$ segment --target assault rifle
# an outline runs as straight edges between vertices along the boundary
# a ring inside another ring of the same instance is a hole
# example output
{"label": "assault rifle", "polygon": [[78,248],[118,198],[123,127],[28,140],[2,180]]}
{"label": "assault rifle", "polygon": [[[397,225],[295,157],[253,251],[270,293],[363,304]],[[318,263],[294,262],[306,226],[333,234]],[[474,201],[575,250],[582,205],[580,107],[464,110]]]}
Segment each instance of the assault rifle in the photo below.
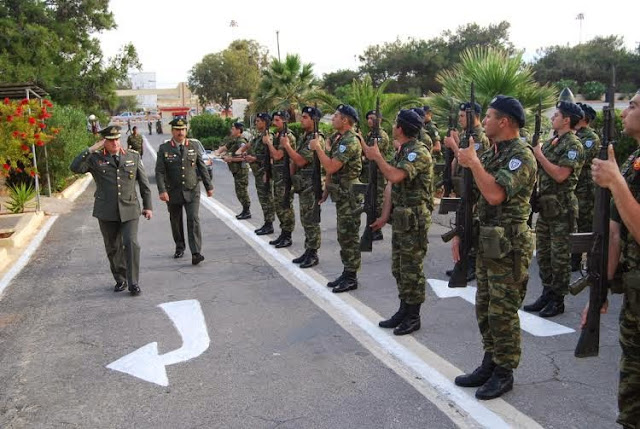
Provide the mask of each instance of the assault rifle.
{"label": "assault rifle", "polygon": [[[444,187],[443,197],[449,197],[453,189],[452,170],[451,165],[454,158],[454,154],[452,150],[445,147],[444,150],[444,163],[442,181],[436,185],[436,189],[443,185]],[[457,113],[454,108],[450,113],[448,119],[448,125],[447,136],[450,136],[452,131],[457,128]]]}
{"label": "assault rifle", "polygon": [[[321,220],[321,208],[319,203],[323,196],[322,181],[321,164],[316,151],[313,152],[312,186],[314,195],[314,207],[312,213],[312,221],[319,223]],[[319,118],[314,116],[314,121],[313,138],[315,139],[319,138]],[[317,103],[315,107],[317,115]]]}
{"label": "assault rifle", "polygon": [[[360,241],[360,250],[364,252],[372,252],[372,239],[373,232],[370,225],[375,222],[377,214],[378,182],[378,165],[374,162],[369,160],[368,169],[369,167],[368,182],[365,193],[364,210],[366,214],[366,225]],[[378,96],[376,102],[375,118],[371,132],[371,137],[369,146],[373,146],[374,144],[378,144],[380,137],[380,101]]]}
{"label": "assault rifle", "polygon": [[[288,154],[286,150],[283,150],[284,155],[283,160],[283,180],[284,190],[283,199],[281,203],[281,207],[285,209],[289,208],[290,206],[291,190],[292,184],[290,168],[290,159]],[[287,120],[283,117],[283,126],[282,130],[279,134],[279,138],[286,137],[288,133],[288,127]]]}
{"label": "assault rifle", "polygon": [[[272,169],[271,156],[270,151],[268,146],[264,148],[265,150],[264,157],[262,161],[263,167],[264,169],[265,185],[268,189],[272,176]],[[269,135],[269,129],[268,125],[266,129],[264,135]]]}
{"label": "assault rifle", "polygon": [[[463,185],[460,198],[442,198],[441,201],[440,213],[448,214],[451,207],[456,207],[455,228],[448,232],[442,235],[443,242],[448,242],[455,236],[460,237],[460,259],[455,265],[448,284],[449,288],[463,287],[467,287],[467,277],[469,262],[469,254],[472,246],[473,234],[473,176],[469,168],[463,168]],[[465,136],[460,145],[461,149],[469,147],[469,141],[473,134],[475,119],[475,91],[474,84],[472,81],[470,102],[466,110],[466,129]]]}
{"label": "assault rifle", "polygon": [[[597,356],[599,352],[600,322],[600,310],[607,299],[608,287],[608,258],[610,205],[611,195],[609,189],[596,186],[593,223],[593,232],[587,233],[575,233],[570,235],[571,243],[571,253],[582,253],[587,252],[587,274],[570,285],[570,292],[574,295],[579,294],[585,287],[590,286],[589,306],[586,323],[581,332],[574,354],[577,358]],[[598,158],[605,161],[608,157],[608,144],[614,144],[615,110],[614,102],[615,68],[613,68],[613,81],[608,94],[609,105],[603,108],[603,122],[602,139]]]}
{"label": "assault rifle", "polygon": [[[530,228],[532,227],[533,217],[533,213],[539,212],[539,198],[538,183],[536,179],[530,200],[531,212],[529,218],[527,222]],[[535,115],[535,124],[534,133],[532,139],[531,146],[534,147],[538,145],[541,133],[541,124],[542,102],[540,97],[538,108]]]}

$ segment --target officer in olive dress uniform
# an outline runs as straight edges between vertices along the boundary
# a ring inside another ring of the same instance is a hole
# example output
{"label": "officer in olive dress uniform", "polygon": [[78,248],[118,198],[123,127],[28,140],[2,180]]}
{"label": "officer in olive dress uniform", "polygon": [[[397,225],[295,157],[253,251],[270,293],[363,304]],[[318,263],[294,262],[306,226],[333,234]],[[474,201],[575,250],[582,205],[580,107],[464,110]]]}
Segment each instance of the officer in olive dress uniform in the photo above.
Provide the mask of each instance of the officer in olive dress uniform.
{"label": "officer in olive dress uniform", "polygon": [[[613,144],[608,146],[608,160],[593,159],[592,164],[592,177],[596,185],[610,189],[612,207],[610,221],[609,244],[609,271],[608,275],[610,287],[614,293],[625,293],[619,319],[620,331],[619,339],[622,351],[618,397],[619,415],[617,421],[624,429],[637,429],[640,424],[640,215],[640,148],[630,155],[619,170],[616,162]],[[640,147],[640,90],[630,101],[628,106],[622,113],[623,130],[625,134],[635,139]],[[583,312],[583,327],[586,320],[586,312]],[[603,312],[607,309],[606,303]]]}
{"label": "officer in olive dress uniform", "polygon": [[174,258],[180,258],[184,255],[185,245],[182,216],[183,207],[186,212],[189,245],[192,255],[192,264],[196,265],[204,260],[204,256],[200,253],[202,240],[199,219],[200,193],[199,176],[202,181],[209,197],[213,196],[213,185],[205,164],[196,146],[191,144],[186,137],[187,123],[186,119],[178,118],[170,122],[173,138],[160,145],[157,157],[155,171],[160,200],[166,202],[170,216],[171,230],[176,247]]}
{"label": "officer in olive dress uniform", "polygon": [[[79,174],[90,172],[96,184],[96,188],[93,215],[98,219],[111,271],[116,282],[114,291],[118,292],[127,288],[132,295],[137,295],[141,292],[138,281],[139,273],[140,249],[137,239],[139,215],[143,214],[148,221],[152,216],[152,205],[149,184],[140,155],[136,152],[122,149],[119,138],[121,134],[119,126],[109,126],[99,132],[103,139],[79,154],[72,162],[70,168],[73,172]],[[143,202],[143,210],[141,211],[135,188],[137,181]]]}
{"label": "officer in olive dress uniform", "polygon": [[134,150],[139,153],[142,158],[143,155],[144,147],[143,143],[143,139],[142,135],[138,134],[137,130],[137,126],[132,127],[132,133],[128,136],[127,141],[127,146],[129,150]]}
{"label": "officer in olive dress uniform", "polygon": [[358,122],[358,113],[352,106],[340,104],[333,115],[332,124],[336,132],[329,139],[330,147],[328,156],[325,152],[326,147],[317,138],[311,141],[311,148],[315,150],[326,174],[325,182],[326,186],[323,196],[323,202],[329,194],[336,205],[337,221],[337,236],[340,247],[340,256],[344,268],[342,273],[336,280],[328,282],[327,286],[332,288],[332,293],[341,293],[358,288],[357,273],[361,264],[361,255],[359,241],[359,233],[361,217],[355,214],[356,210],[363,202],[362,195],[356,195],[351,186],[358,183],[362,167],[362,151],[360,138],[353,130],[354,125]]}
{"label": "officer in olive dress uniform", "polygon": [[380,328],[394,328],[394,335],[405,335],[420,329],[420,308],[425,299],[425,280],[423,264],[428,245],[427,235],[431,223],[432,201],[433,163],[429,150],[416,140],[423,125],[423,119],[414,110],[401,110],[397,116],[393,131],[394,143],[399,149],[393,161],[388,164],[377,145],[364,147],[366,157],[376,164],[388,182],[381,216],[371,225],[372,229],[382,228],[392,215],[392,273],[397,282],[400,304],[398,311],[390,318],[379,323]]}
{"label": "officer in olive dress uniform", "polygon": [[[473,175],[476,189],[480,192],[476,210],[479,218],[479,240],[476,270],[478,287],[476,295],[476,315],[485,354],[481,365],[471,373],[456,377],[455,384],[465,387],[479,387],[475,397],[485,400],[499,397],[513,388],[513,370],[520,364],[521,346],[518,310],[525,296],[528,279],[528,269],[533,253],[533,234],[527,222],[531,210],[530,199],[536,178],[537,166],[535,158],[527,143],[521,141],[519,131],[525,124],[525,112],[520,102],[512,97],[499,95],[491,101],[483,122],[484,130],[495,146],[478,157],[474,145],[466,149],[460,149],[457,158],[461,166],[469,168]],[[454,260],[459,260],[459,241],[455,241],[453,250]]]}

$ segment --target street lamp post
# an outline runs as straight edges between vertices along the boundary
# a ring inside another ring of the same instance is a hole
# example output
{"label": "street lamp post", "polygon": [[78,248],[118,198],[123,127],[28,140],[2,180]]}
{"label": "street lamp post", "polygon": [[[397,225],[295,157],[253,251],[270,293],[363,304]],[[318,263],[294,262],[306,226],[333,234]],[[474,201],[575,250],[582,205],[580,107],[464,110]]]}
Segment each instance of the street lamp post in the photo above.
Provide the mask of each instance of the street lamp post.
{"label": "street lamp post", "polygon": [[279,38],[279,30],[276,30],[277,46],[278,59],[280,62],[280,55]]}
{"label": "street lamp post", "polygon": [[584,15],[583,13],[579,13],[576,17],[576,20],[579,20],[579,44],[581,44],[582,40],[582,23],[584,19]]}

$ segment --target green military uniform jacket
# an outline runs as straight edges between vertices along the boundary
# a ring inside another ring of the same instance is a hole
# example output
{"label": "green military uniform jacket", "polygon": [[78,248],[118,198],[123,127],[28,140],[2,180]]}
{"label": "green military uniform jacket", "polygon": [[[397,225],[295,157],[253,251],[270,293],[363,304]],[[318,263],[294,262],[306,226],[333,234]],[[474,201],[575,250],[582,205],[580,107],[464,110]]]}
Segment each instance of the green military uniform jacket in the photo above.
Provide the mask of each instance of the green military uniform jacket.
{"label": "green military uniform jacket", "polygon": [[424,145],[415,139],[412,139],[402,145],[390,165],[403,170],[407,173],[407,177],[402,181],[392,185],[392,202],[394,209],[405,208],[417,208],[425,206],[430,213],[433,209],[433,197],[431,184],[433,180],[433,161],[430,153]]}
{"label": "green military uniform jacket", "polygon": [[599,155],[598,154],[600,145],[600,137],[589,127],[585,127],[576,131],[576,136],[581,142],[583,146],[584,156],[584,161],[578,180],[575,192],[579,195],[593,195],[594,189],[593,181],[591,175],[591,168],[592,160]]}
{"label": "green military uniform jacket", "polygon": [[433,148],[433,142],[431,138],[424,128],[421,128],[419,132],[418,139],[421,142],[426,146],[430,152]]}
{"label": "green military uniform jacket", "polygon": [[262,139],[268,132],[273,141],[274,135],[269,131],[263,131],[256,136],[251,142],[250,146],[246,153],[257,158],[255,162],[251,162],[250,166],[255,177],[262,176],[265,172],[265,156],[268,149],[267,145],[263,143]]}
{"label": "green military uniform jacket", "polygon": [[[620,271],[625,272],[633,272],[640,273],[640,245],[629,232],[623,223],[614,201],[612,199],[611,204],[611,212],[610,219],[621,225],[621,258],[619,266]],[[623,164],[620,170],[628,185],[630,190],[636,201],[640,202],[640,149],[636,149]]]}
{"label": "green military uniform jacket", "polygon": [[350,189],[350,184],[358,180],[362,169],[362,150],[359,138],[353,130],[349,130],[342,134],[336,133],[331,136],[331,149],[330,158],[338,160],[343,163],[343,167],[331,176],[332,183],[339,185],[344,189]]}
{"label": "green military uniform jacket", "polygon": [[[310,142],[314,137],[314,132],[305,132],[297,148],[296,152],[304,158],[308,162],[303,168],[297,167],[293,176],[292,177],[292,183],[294,192],[301,192],[312,185],[313,163],[315,162],[314,153],[310,146]],[[324,136],[319,132],[318,138],[321,145],[324,145]]]}
{"label": "green military uniform jacket", "polygon": [[[273,140],[273,145],[276,150],[281,150],[286,153],[286,151],[280,146],[281,130],[275,133]],[[287,136],[289,139],[290,147],[295,148],[296,146],[296,138],[291,131],[287,131]],[[284,157],[277,161],[272,159],[273,165],[282,166],[284,161]]]}
{"label": "green military uniform jacket", "polygon": [[132,149],[141,154],[143,153],[143,139],[142,135],[138,134],[135,135],[131,134],[127,139],[127,143],[128,149]]}
{"label": "green military uniform jacket", "polygon": [[425,122],[424,127],[425,130],[433,142],[439,141],[440,140],[440,136],[439,131],[436,124],[432,121],[428,121],[430,122]]}
{"label": "green military uniform jacket", "polygon": [[189,139],[185,139],[184,144],[184,151],[182,155],[179,145],[172,140],[168,140],[159,147],[155,170],[158,190],[159,193],[168,192],[170,203],[180,203],[183,201],[190,202],[194,197],[194,193],[199,193],[198,184],[198,180],[200,176],[207,191],[213,190],[212,180],[209,175],[201,155],[195,146],[189,143]]}
{"label": "green military uniform jacket", "polygon": [[72,161],[70,168],[74,173],[80,174],[90,172],[94,179],[96,186],[93,216],[102,221],[115,221],[126,222],[137,218],[141,215],[140,206],[135,187],[137,181],[145,210],[152,210],[151,193],[147,176],[139,154],[134,151],[122,150],[119,156],[119,162],[117,167],[112,156],[103,149],[92,153],[87,148]]}
{"label": "green military uniform jacket", "polygon": [[[237,137],[233,138],[226,143],[225,146],[227,150],[227,155],[232,157],[236,157],[236,151],[248,143],[246,139],[242,135]],[[238,173],[242,168],[246,168],[244,162],[227,162],[228,167],[232,174]]]}

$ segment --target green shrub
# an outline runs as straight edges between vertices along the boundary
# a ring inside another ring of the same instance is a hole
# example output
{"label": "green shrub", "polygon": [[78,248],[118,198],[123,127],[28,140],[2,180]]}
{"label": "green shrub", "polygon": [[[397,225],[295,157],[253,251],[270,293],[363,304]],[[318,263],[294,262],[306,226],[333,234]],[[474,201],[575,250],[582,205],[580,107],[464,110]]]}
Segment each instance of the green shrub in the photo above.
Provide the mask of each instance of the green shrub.
{"label": "green shrub", "polygon": [[586,100],[600,100],[602,96],[606,90],[606,86],[600,82],[594,81],[590,81],[583,84],[582,90],[582,94]]}
{"label": "green shrub", "polygon": [[[616,125],[615,130],[615,147],[616,159],[620,167],[623,162],[627,160],[630,154],[634,152],[637,148],[637,142],[632,138],[622,133],[623,128],[622,126],[621,111],[617,109],[615,119]],[[600,136],[602,129],[602,112],[599,111],[595,120],[592,122],[591,126]]]}
{"label": "green shrub", "polygon": [[190,122],[190,133],[193,137],[202,141],[207,137],[219,137],[220,139],[228,135],[231,127],[235,120],[231,118],[222,118],[222,116],[205,113],[193,117]]}
{"label": "green shrub", "polygon": [[38,164],[41,181],[41,190],[47,190],[47,164],[52,191],[57,192],[65,188],[69,180],[73,175],[69,168],[72,160],[83,150],[94,143],[93,135],[87,132],[86,123],[86,115],[84,111],[70,106],[56,106],[53,112],[53,116],[48,121],[48,127],[60,129],[56,136],[47,146],[47,162],[45,160],[43,147],[37,147]]}
{"label": "green shrub", "polygon": [[223,139],[223,137],[214,136],[212,137],[205,137],[201,139],[200,140],[203,145],[205,149],[212,150],[216,150],[220,145]]}
{"label": "green shrub", "polygon": [[34,199],[36,195],[35,188],[29,184],[21,183],[20,184],[8,186],[9,192],[9,198],[5,205],[10,212],[16,214],[23,213],[25,209],[34,205],[34,203],[29,201]]}
{"label": "green shrub", "polygon": [[568,88],[575,94],[579,92],[580,90],[580,86],[579,88],[578,82],[572,79],[561,79],[553,84],[553,85],[558,91],[559,92],[563,90],[564,88]]}

